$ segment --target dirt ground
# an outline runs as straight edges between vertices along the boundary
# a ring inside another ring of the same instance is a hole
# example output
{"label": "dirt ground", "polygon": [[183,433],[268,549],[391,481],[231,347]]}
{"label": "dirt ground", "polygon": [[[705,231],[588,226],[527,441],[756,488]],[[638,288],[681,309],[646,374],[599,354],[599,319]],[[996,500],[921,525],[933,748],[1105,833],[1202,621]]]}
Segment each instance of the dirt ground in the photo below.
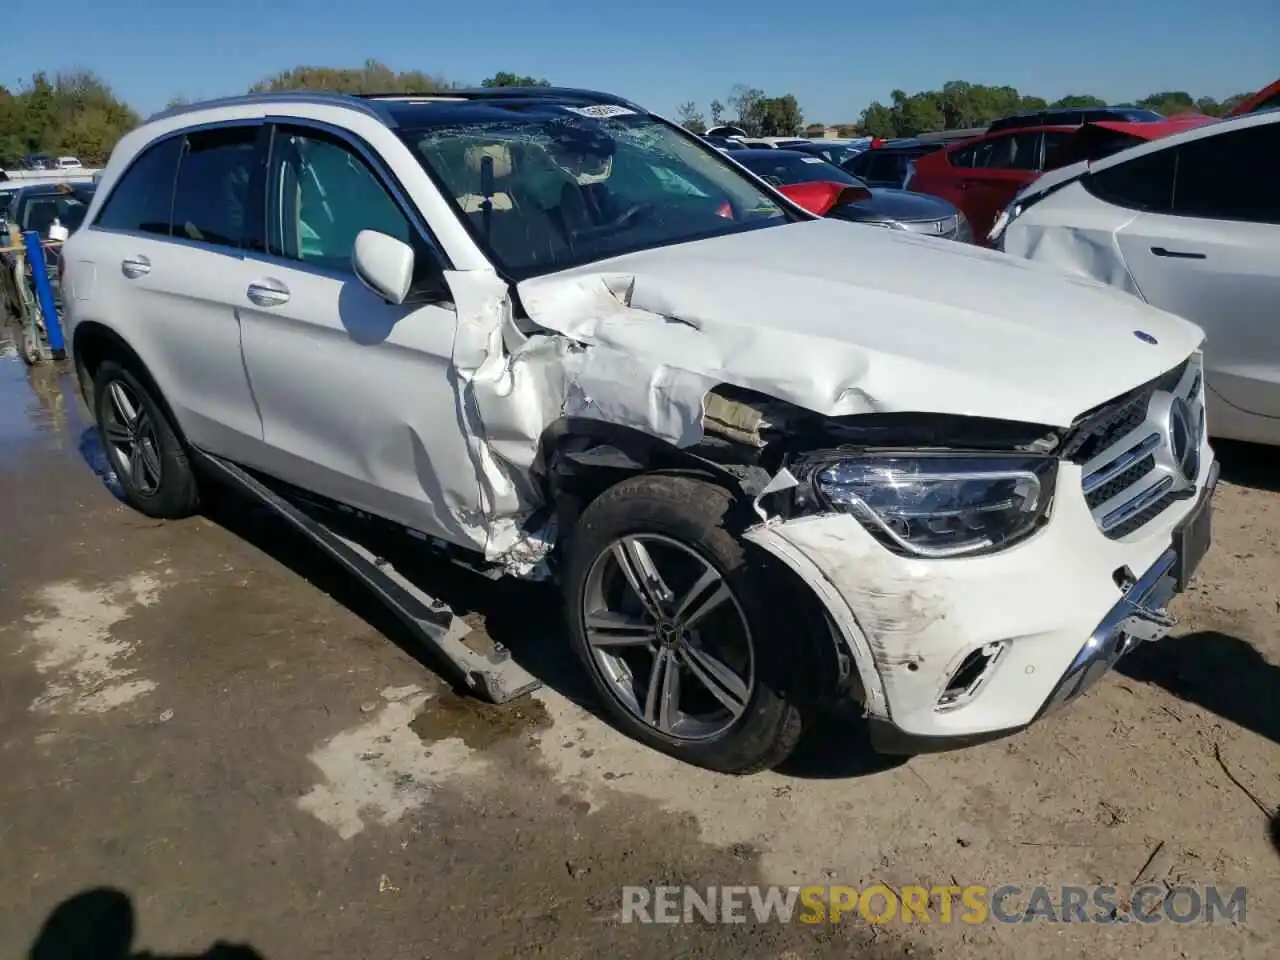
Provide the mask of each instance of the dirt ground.
{"label": "dirt ground", "polygon": [[[1279,954],[1280,861],[1272,818],[1280,799],[1280,458],[1270,451],[1221,446],[1226,479],[1218,495],[1215,545],[1192,591],[1176,602],[1181,624],[1172,639],[1142,649],[1069,711],[1016,738],[952,754],[888,763],[869,754],[857,723],[834,720],[815,730],[783,771],[736,779],[685,768],[620,737],[583,706],[582,680],[559,642],[553,598],[536,587],[496,587],[448,570],[426,571],[437,594],[480,617],[547,685],[531,699],[504,709],[480,707],[449,692],[380,611],[270,518],[227,497],[204,518],[166,525],[120,506],[103,478],[102,453],[65,370],[28,370],[0,344],[0,882],[0,958],[123,958],[134,950],[173,956],[438,960],[455,957],[984,958],[1262,958]],[[1105,925],[913,923],[623,925],[621,886],[748,884],[1020,885],[1109,884],[1126,890],[1144,876],[1161,884],[1247,886],[1245,921]]]}

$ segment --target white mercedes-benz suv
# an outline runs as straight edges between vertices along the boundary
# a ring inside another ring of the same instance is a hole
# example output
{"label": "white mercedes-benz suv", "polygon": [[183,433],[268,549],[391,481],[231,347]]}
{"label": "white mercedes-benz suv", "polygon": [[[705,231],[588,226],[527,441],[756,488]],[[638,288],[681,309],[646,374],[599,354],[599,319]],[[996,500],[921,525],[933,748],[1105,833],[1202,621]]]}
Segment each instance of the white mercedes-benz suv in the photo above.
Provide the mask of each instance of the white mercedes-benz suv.
{"label": "white mercedes-benz suv", "polygon": [[879,749],[906,753],[972,743],[1017,731],[1081,693],[1136,642],[1158,638],[1172,626],[1166,607],[1207,550],[1216,465],[1204,431],[1201,329],[1115,290],[987,250],[811,216],[699,139],[632,103],[589,91],[495,89],[428,96],[257,95],[173,109],[126,135],[113,153],[87,217],[64,250],[69,345],[106,448],[131,505],[151,516],[177,518],[197,511],[204,465],[216,464],[325,525],[339,513],[499,576],[554,580],[564,592],[568,636],[613,723],[653,747],[705,767],[741,773],[774,765],[789,753],[814,709],[842,700],[860,703]]}

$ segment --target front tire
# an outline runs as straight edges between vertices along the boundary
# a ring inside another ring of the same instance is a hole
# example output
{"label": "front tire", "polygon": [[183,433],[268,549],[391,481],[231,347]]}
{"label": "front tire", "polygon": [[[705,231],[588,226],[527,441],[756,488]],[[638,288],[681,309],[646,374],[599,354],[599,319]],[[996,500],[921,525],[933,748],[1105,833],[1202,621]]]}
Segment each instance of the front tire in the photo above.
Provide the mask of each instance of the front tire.
{"label": "front tire", "polygon": [[181,519],[195,514],[198,506],[197,482],[188,457],[175,428],[148,386],[130,368],[112,360],[104,360],[94,375],[94,407],[103,449],[130,506],[147,516],[165,519]]}
{"label": "front tire", "polygon": [[641,475],[614,486],[590,504],[574,528],[568,550],[564,582],[571,643],[588,672],[609,718],[623,732],[666,754],[698,766],[727,773],[746,774],[776,766],[793,751],[804,726],[791,682],[807,664],[803,644],[790,643],[771,611],[786,604],[778,581],[730,530],[733,502],[728,490],[706,481],[667,475]]}

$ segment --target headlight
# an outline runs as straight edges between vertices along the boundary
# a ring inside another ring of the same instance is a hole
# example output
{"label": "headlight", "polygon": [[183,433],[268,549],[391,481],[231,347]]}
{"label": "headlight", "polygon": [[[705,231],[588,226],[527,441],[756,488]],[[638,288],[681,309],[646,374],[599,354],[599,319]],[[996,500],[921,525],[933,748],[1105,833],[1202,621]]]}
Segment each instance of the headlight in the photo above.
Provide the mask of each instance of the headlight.
{"label": "headlight", "polygon": [[1045,520],[1052,500],[1057,461],[1049,457],[982,457],[943,455],[868,455],[834,461],[818,471],[816,487],[829,506],[851,513],[892,551],[933,559],[989,552],[1007,547],[1032,534]]}

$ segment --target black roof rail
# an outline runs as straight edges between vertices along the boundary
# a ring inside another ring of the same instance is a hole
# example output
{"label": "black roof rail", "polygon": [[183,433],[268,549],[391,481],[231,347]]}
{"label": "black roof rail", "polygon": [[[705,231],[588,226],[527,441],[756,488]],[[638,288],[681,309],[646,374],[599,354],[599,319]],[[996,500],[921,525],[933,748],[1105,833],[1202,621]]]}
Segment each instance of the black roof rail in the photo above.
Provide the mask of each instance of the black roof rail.
{"label": "black roof rail", "polygon": [[395,122],[388,111],[381,109],[361,96],[328,91],[293,90],[259,92],[220,98],[170,107],[149,116],[145,122],[150,122],[200,110],[252,104],[267,101],[287,101],[352,108],[372,116],[390,126],[395,126]]}
{"label": "black roof rail", "polygon": [[641,106],[619,96],[589,89],[558,87],[481,87],[448,89],[423,93],[395,91],[355,94],[359,98],[369,100],[390,99],[449,99],[472,100],[534,99],[570,99],[596,105],[615,105],[647,113]]}

